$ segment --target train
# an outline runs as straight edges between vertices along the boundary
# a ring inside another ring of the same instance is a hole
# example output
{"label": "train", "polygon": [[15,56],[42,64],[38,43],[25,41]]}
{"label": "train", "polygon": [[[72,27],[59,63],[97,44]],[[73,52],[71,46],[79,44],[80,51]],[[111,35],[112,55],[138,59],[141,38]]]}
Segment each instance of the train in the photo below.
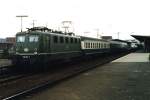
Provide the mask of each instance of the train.
{"label": "train", "polygon": [[62,61],[74,58],[84,57],[88,56],[97,55],[105,53],[116,53],[124,51],[127,51],[131,49],[130,44],[129,46],[128,42],[121,40],[107,40],[94,38],[82,36],[76,36],[74,33],[70,32],[64,32],[51,29],[50,29],[46,27],[35,27],[31,28],[28,28],[28,30],[23,32],[18,32],[16,35],[16,41],[15,52],[13,56],[13,61],[12,59],[13,64],[34,64],[41,63],[46,64],[52,62]]}

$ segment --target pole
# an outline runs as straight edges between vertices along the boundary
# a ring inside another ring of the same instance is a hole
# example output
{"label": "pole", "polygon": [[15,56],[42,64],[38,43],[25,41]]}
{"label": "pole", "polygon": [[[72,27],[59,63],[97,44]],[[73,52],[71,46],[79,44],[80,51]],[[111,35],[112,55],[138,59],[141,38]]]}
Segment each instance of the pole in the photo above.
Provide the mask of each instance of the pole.
{"label": "pole", "polygon": [[22,17],[20,17],[21,19],[21,33],[22,31]]}
{"label": "pole", "polygon": [[22,31],[23,26],[22,23],[23,18],[22,20],[23,17],[29,17],[26,15],[17,15],[19,16],[15,16],[21,18],[21,33]]}
{"label": "pole", "polygon": [[118,36],[118,40],[119,38],[119,36],[120,32],[118,32],[117,34]]}

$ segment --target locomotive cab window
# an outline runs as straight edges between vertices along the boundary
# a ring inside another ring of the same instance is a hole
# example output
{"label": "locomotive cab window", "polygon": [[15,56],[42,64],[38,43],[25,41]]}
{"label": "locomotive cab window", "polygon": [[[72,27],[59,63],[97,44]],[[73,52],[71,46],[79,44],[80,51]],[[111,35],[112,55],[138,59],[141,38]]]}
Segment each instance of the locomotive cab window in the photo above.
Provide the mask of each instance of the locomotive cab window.
{"label": "locomotive cab window", "polygon": [[29,36],[29,42],[38,42],[38,36],[36,36],[32,35],[34,36]]}
{"label": "locomotive cab window", "polygon": [[17,36],[17,42],[25,42],[25,36]]}

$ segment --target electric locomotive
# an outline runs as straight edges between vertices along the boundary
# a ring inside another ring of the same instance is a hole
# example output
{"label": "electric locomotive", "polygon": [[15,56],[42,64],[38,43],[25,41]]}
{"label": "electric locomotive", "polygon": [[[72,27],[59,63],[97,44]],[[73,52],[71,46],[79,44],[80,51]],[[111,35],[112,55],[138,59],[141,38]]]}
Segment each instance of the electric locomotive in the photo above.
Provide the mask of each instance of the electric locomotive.
{"label": "electric locomotive", "polygon": [[33,27],[35,28],[31,28],[24,32],[20,32],[16,34],[16,53],[14,54],[13,61],[14,64],[20,64],[24,63],[28,64],[41,63],[49,63],[55,61],[61,61],[65,59],[68,59],[81,56],[81,52],[80,37],[76,36],[72,33],[64,33],[60,31],[55,31],[51,29],[49,29],[45,27]]}

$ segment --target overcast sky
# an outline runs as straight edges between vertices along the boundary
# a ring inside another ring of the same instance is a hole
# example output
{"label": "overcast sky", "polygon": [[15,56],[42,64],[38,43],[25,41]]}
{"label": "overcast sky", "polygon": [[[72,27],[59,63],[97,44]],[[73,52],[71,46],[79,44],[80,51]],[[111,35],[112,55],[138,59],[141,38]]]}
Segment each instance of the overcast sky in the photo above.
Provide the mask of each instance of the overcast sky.
{"label": "overcast sky", "polygon": [[[49,28],[56,28],[60,26],[62,21],[67,20],[72,21],[74,26],[75,32],[78,35],[84,35],[91,36],[96,37],[96,29],[99,29],[99,33],[103,33],[103,35],[111,35],[114,37],[112,38],[117,38],[117,32],[120,32],[120,38],[123,39],[128,39],[132,37],[128,36],[132,33],[133,34],[150,35],[150,1],[148,0],[1,0],[0,3],[0,14],[1,12],[0,21],[0,37],[5,38],[3,37],[14,36],[19,30],[20,32],[20,19],[15,17],[17,16],[15,15],[28,15],[29,17],[23,19],[23,30],[26,30],[27,27],[31,27],[32,25],[32,20],[36,20],[35,22],[35,26],[44,26],[47,24]],[[86,33],[84,34],[84,32],[89,32],[91,33]]]}

